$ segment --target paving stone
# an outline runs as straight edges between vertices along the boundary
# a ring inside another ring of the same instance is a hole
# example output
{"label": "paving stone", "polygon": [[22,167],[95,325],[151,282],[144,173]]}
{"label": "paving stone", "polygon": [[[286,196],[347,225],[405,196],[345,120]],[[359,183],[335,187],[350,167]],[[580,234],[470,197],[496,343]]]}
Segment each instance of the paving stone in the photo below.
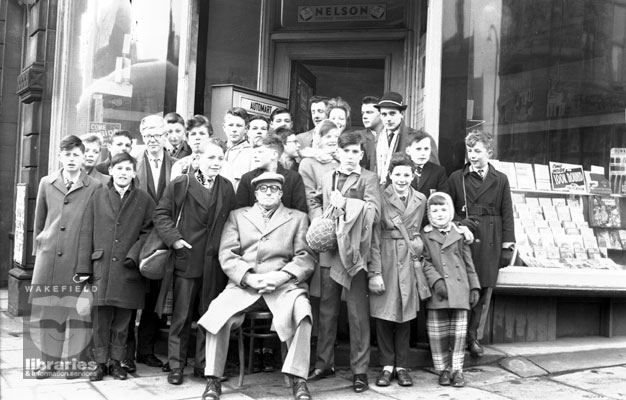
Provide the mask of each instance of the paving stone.
{"label": "paving stone", "polygon": [[7,386],[3,386],[3,390],[5,387],[12,388],[46,387],[49,386],[70,385],[82,383],[88,380],[84,378],[73,379],[69,380],[61,377],[51,377],[47,379],[41,380],[33,378],[25,378],[22,366],[8,369],[4,369],[0,372],[7,383]]}
{"label": "paving stone", "polygon": [[504,359],[499,362],[500,365],[507,370],[512,372],[517,375],[524,378],[528,377],[539,376],[547,374],[547,371],[532,362],[526,358],[519,356],[511,357]]}
{"label": "paving stone", "polygon": [[32,399],[61,400],[105,400],[106,398],[96,391],[93,388],[88,382],[82,382],[84,383],[59,385],[44,385],[29,387],[7,388],[3,387],[2,392],[2,398],[11,399],[28,400]]}
{"label": "paving stone", "polygon": [[534,377],[504,382],[499,383],[482,387],[484,390],[496,395],[500,395],[506,398],[515,400],[540,399],[547,399],[554,400],[558,399],[575,400],[604,399],[610,399],[607,397],[559,383],[543,377]]}
{"label": "paving stone", "polygon": [[416,386],[409,388],[402,388],[406,390],[395,392],[391,398],[401,400],[431,400],[435,399],[450,400],[506,400],[508,397],[488,392],[481,389],[466,386],[462,388],[446,387],[436,385],[436,387],[422,387]]}
{"label": "paving stone", "polygon": [[546,370],[550,373],[555,373],[593,368],[603,367],[626,364],[626,349],[602,349],[600,350],[563,353],[559,354],[553,354],[532,356],[526,357],[531,361],[540,367]]}
{"label": "paving stone", "polygon": [[551,379],[562,383],[609,397],[619,399],[626,399],[626,367],[621,366],[617,367],[601,368],[583,371],[552,377]]}
{"label": "paving stone", "polygon": [[464,369],[464,374],[467,386],[480,387],[513,380],[518,378],[516,375],[496,366],[483,365],[485,366],[481,366],[473,367]]}

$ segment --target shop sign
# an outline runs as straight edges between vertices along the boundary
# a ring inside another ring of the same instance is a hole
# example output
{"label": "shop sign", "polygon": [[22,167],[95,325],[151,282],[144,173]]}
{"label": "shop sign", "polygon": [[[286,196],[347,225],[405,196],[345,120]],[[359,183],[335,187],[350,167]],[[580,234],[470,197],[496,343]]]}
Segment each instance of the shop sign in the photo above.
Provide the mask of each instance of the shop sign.
{"label": "shop sign", "polygon": [[18,183],[16,189],[15,216],[13,260],[20,265],[24,265],[24,247],[26,239],[26,231],[27,217],[26,213],[27,199],[27,183]]}
{"label": "shop sign", "polygon": [[97,135],[101,138],[103,147],[110,142],[110,140],[113,134],[121,129],[121,123],[116,123],[94,122],[89,122],[89,132]]}
{"label": "shop sign", "polygon": [[338,5],[321,5],[299,6],[297,16],[299,23],[326,22],[372,21],[381,21],[385,20],[387,15],[386,4],[340,4]]}
{"label": "shop sign", "polygon": [[558,191],[571,191],[584,192],[586,191],[585,178],[582,165],[577,165],[562,163],[550,162],[549,164],[552,187],[553,190]]}
{"label": "shop sign", "polygon": [[254,98],[241,96],[240,100],[239,107],[244,108],[247,112],[255,115],[259,115],[269,117],[274,109],[278,108],[278,106],[266,102],[259,98]]}

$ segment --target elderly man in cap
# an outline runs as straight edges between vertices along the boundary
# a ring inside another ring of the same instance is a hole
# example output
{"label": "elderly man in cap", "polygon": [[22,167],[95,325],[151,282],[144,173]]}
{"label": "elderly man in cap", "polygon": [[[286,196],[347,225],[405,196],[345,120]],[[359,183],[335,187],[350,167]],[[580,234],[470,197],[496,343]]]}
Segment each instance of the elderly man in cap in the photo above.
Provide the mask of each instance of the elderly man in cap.
{"label": "elderly man in cap", "polygon": [[[393,154],[397,152],[404,152],[408,144],[409,135],[418,132],[414,129],[406,126],[404,122],[404,112],[408,106],[403,103],[403,96],[396,92],[386,92],[375,107],[380,111],[380,117],[383,123],[383,127],[377,139],[376,152],[376,170],[382,186],[387,184],[389,165]],[[437,149],[433,148],[431,154],[431,161],[438,164]]]}
{"label": "elderly man in cap", "polygon": [[310,354],[311,312],[306,281],[313,271],[317,259],[305,239],[308,223],[307,214],[282,206],[281,199],[284,176],[266,171],[251,181],[255,191],[256,200],[255,205],[232,211],[224,227],[221,239],[219,257],[222,268],[230,280],[227,287],[211,304],[208,310],[198,322],[206,331],[206,368],[207,384],[202,399],[218,400],[222,392],[219,379],[223,374],[231,330],[241,325],[248,311],[270,310],[273,314],[273,325],[281,341],[286,342],[289,349],[281,371],[291,379],[294,398],[298,400],[311,399],[306,383]]}

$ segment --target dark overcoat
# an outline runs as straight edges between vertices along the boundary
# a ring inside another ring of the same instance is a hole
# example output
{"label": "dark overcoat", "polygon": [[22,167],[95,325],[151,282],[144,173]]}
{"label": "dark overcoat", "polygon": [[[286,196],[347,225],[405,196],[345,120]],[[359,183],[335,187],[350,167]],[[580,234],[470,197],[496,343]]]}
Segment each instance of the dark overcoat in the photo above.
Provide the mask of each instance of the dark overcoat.
{"label": "dark overcoat", "polygon": [[[219,175],[215,179],[212,198],[215,202],[213,222],[207,225],[205,232],[195,232],[193,240],[188,237],[184,237],[181,232],[185,232],[184,219],[181,220],[181,226],[177,229],[176,221],[186,196],[194,196],[193,192],[186,189],[188,179],[195,180],[194,175],[183,175],[173,179],[166,189],[154,213],[154,225],[166,246],[171,247],[178,239],[184,239],[192,245],[188,260],[189,264],[200,265],[202,270],[202,282],[201,309],[206,311],[210,303],[225,287],[227,280],[220,266],[218,258],[220,240],[223,228],[230,212],[236,206],[236,198],[231,182],[227,179]],[[165,297],[172,281],[174,272],[178,275],[183,272],[170,268],[164,277],[155,312],[159,313],[163,311]]]}
{"label": "dark overcoat", "polygon": [[473,264],[470,250],[468,245],[464,243],[464,236],[458,228],[453,225],[448,234],[444,236],[438,229],[433,229],[432,225],[427,225],[422,231],[422,237],[424,244],[424,273],[431,289],[437,280],[443,279],[447,290],[448,298],[440,301],[434,293],[425,306],[429,309],[470,309],[469,299],[471,290],[480,289],[478,278]]}
{"label": "dark overcoat", "polygon": [[376,318],[399,323],[409,321],[416,318],[420,301],[417,289],[417,285],[412,256],[405,239],[397,228],[395,221],[398,217],[408,232],[411,239],[411,244],[417,255],[421,255],[423,246],[419,233],[426,206],[426,196],[411,188],[406,205],[400,200],[390,185],[382,194],[382,211],[380,223],[375,226],[374,240],[379,241],[380,245],[372,248],[380,248],[380,255],[385,292],[380,295],[370,294],[370,314]]}
{"label": "dark overcoat", "polygon": [[144,281],[137,268],[128,268],[123,265],[125,259],[130,258],[139,266],[139,252],[148,234],[152,228],[152,215],[156,205],[149,194],[140,188],[133,188],[126,193],[123,202],[113,185],[109,184],[98,189],[93,197],[82,221],[81,234],[79,241],[79,256],[77,272],[92,274],[93,285],[98,289],[94,291],[94,306],[113,306],[130,309],[142,309],[144,305]]}
{"label": "dark overcoat", "polygon": [[498,278],[499,265],[503,242],[515,242],[512,202],[508,178],[502,173],[498,171],[490,163],[484,180],[476,185],[472,184],[469,180],[481,180],[475,172],[470,172],[470,165],[468,162],[463,168],[452,173],[448,180],[448,190],[454,205],[457,220],[465,219],[467,215],[477,217],[480,223],[477,231],[473,232],[476,240],[471,246],[474,264],[482,287],[494,287]]}
{"label": "dark overcoat", "polygon": [[[32,285],[72,285],[78,259],[78,242],[83,216],[94,193],[102,184],[82,171],[77,181],[68,193],[61,171],[57,171],[41,179],[37,195],[34,223],[34,238],[33,253],[36,257],[33,270]],[[33,290],[30,295],[30,301],[34,304],[44,306],[59,306],[74,307],[77,295],[65,296],[51,295],[44,293],[39,293]]]}
{"label": "dark overcoat", "polygon": [[[307,203],[304,184],[302,178],[298,172],[285,168],[279,164],[276,173],[283,175],[285,179],[283,185],[283,194],[281,198],[281,202],[285,207],[298,210],[307,213]],[[242,175],[239,185],[236,192],[237,202],[237,208],[251,206],[256,202],[255,191],[251,180],[261,175],[265,171],[259,167]]]}

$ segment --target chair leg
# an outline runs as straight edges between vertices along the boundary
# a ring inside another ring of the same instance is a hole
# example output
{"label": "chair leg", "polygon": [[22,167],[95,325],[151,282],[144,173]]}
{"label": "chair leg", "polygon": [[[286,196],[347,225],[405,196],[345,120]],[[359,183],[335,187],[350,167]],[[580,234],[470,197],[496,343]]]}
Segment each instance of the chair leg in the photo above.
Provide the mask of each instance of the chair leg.
{"label": "chair leg", "polygon": [[[252,335],[250,336],[249,351],[248,373],[250,375],[253,371],[253,367],[254,345],[254,336]],[[250,331],[253,335],[255,332],[255,323],[253,319],[251,319],[250,322]]]}
{"label": "chair leg", "polygon": [[244,345],[244,341],[243,328],[240,326],[238,329],[238,346],[239,360],[240,368],[238,382],[238,387],[242,387],[243,383],[245,371],[245,364]]}

